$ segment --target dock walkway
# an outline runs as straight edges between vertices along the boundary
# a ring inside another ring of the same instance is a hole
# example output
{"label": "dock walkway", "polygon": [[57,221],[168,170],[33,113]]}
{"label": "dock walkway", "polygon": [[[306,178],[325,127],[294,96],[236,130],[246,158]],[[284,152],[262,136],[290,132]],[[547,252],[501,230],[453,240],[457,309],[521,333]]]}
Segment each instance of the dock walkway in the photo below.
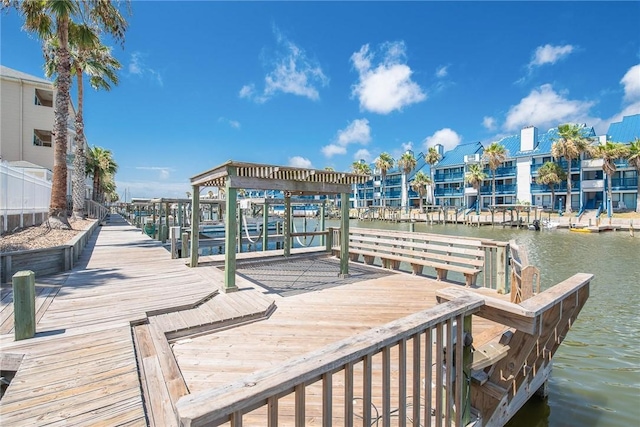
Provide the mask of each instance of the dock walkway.
{"label": "dock walkway", "polygon": [[[181,331],[216,324],[222,326],[266,315],[274,300],[263,298],[251,289],[231,295],[219,295],[220,279],[219,271],[208,267],[193,269],[187,267],[182,259],[173,260],[159,242],[154,241],[115,214],[92,237],[75,268],[70,272],[36,279],[37,296],[36,307],[37,315],[36,338],[14,342],[12,293],[10,287],[3,287],[0,309],[1,332],[0,339],[3,376],[7,373],[17,372],[0,403],[0,424],[5,425],[45,425],[61,423],[68,425],[148,425],[149,421],[146,416],[132,331],[134,325],[150,324],[162,333],[181,335]],[[254,302],[244,304],[236,300]]]}
{"label": "dock walkway", "polygon": [[[16,342],[13,336],[13,309],[11,288],[3,288],[0,309],[0,340],[3,377],[13,378],[0,402],[0,424],[5,425],[176,425],[175,402],[186,394],[222,385],[255,371],[280,364],[287,359],[435,305],[435,291],[452,284],[367,266],[360,280],[351,280],[332,286],[317,283],[319,267],[327,278],[333,263],[337,270],[340,262],[327,256],[300,265],[302,273],[271,265],[267,259],[239,268],[238,292],[226,294],[217,292],[223,285],[223,272],[210,261],[197,268],[188,268],[182,259],[173,260],[161,243],[154,241],[116,215],[112,216],[92,237],[76,267],[70,272],[36,279],[37,295],[36,337]],[[474,323],[474,333],[493,328],[493,322],[480,319]],[[267,276],[284,287],[260,286]],[[297,289],[312,283],[316,288],[301,293]],[[330,281],[338,282],[336,273]],[[478,290],[495,295],[492,290]]]}

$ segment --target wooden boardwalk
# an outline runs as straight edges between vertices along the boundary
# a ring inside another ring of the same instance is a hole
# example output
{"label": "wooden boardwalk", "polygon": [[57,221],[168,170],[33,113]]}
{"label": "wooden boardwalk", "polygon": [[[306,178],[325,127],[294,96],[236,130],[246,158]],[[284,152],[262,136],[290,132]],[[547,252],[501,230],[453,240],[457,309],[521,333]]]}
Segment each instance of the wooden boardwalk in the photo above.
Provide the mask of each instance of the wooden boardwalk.
{"label": "wooden boardwalk", "polygon": [[[223,272],[212,265],[193,269],[186,267],[183,260],[171,260],[166,249],[113,214],[108,223],[95,233],[75,269],[68,273],[37,279],[37,333],[35,338],[16,342],[13,338],[13,308],[11,290],[3,287],[0,309],[0,338],[2,371],[16,374],[0,403],[0,425],[175,425],[174,403],[185,394],[224,385],[249,373],[275,366],[288,359],[435,305],[435,290],[452,285],[423,277],[366,267],[376,274],[303,293],[283,294],[273,287],[258,287],[264,262],[239,266],[238,292],[227,294],[217,293],[223,282]],[[315,275],[312,261],[294,281],[302,285]],[[477,319],[474,323],[474,335],[492,329],[492,322]],[[322,257],[317,259],[325,273],[333,261],[339,271],[339,262]]]}

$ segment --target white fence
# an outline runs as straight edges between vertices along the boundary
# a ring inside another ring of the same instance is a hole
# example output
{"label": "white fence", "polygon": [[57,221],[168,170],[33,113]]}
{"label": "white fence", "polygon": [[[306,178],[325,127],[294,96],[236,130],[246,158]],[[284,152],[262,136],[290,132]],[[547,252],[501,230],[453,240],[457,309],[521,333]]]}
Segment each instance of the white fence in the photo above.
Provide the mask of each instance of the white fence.
{"label": "white fence", "polygon": [[41,223],[45,220],[49,208],[52,183],[27,173],[21,168],[10,167],[6,162],[0,162],[0,231],[4,233],[18,227],[24,227]]}

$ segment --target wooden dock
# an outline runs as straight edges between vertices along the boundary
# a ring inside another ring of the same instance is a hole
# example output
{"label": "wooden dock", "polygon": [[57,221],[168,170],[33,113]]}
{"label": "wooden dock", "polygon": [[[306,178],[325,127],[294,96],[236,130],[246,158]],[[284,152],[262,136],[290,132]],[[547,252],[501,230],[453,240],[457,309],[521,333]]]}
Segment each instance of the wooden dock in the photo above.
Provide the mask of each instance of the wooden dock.
{"label": "wooden dock", "polygon": [[[3,425],[135,425],[170,426],[178,424],[178,402],[188,396],[231,384],[249,375],[276,369],[291,358],[303,358],[306,354],[437,305],[436,293],[454,285],[450,282],[354,263],[349,278],[337,278],[341,261],[326,254],[312,254],[309,249],[293,251],[290,259],[268,257],[265,253],[238,254],[237,292],[221,293],[225,274],[218,266],[221,256],[205,257],[198,268],[187,268],[184,259],[171,260],[169,251],[114,214],[93,236],[76,267],[66,274],[37,278],[36,338],[14,341],[12,291],[3,287],[0,313],[2,375],[12,379],[0,402],[0,420]],[[482,340],[498,339],[504,327],[486,319],[473,316],[473,335]],[[509,297],[484,288],[470,290],[478,295],[508,301]],[[321,403],[304,418],[309,425],[320,419]],[[283,405],[281,413],[285,425],[293,423],[292,413]],[[399,355],[395,349],[387,355],[396,367]],[[311,390],[307,398],[312,407],[317,403]],[[337,416],[335,426],[345,420]],[[334,405],[344,405],[338,397]]]}

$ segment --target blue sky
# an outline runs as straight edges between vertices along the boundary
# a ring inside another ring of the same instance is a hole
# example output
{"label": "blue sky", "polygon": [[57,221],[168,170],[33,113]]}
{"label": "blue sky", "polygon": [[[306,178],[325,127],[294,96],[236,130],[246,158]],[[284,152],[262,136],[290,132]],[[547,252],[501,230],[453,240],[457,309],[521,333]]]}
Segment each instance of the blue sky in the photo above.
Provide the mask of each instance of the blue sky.
{"label": "blue sky", "polygon": [[[114,45],[113,53],[121,62],[120,84],[109,92],[85,91],[86,134],[89,144],[111,149],[119,166],[116,180],[121,198],[127,188],[128,197],[182,197],[189,188],[189,177],[231,160],[347,170],[355,159],[372,160],[384,150],[396,158],[409,147],[417,154],[437,142],[450,149],[460,143],[480,141],[486,144],[533,124],[544,131],[566,121],[586,123],[601,134],[623,115],[640,114],[640,2],[193,2],[133,1],[124,49]],[[42,78],[42,57],[39,42],[21,30],[21,22],[14,10],[1,15],[1,64]]]}

